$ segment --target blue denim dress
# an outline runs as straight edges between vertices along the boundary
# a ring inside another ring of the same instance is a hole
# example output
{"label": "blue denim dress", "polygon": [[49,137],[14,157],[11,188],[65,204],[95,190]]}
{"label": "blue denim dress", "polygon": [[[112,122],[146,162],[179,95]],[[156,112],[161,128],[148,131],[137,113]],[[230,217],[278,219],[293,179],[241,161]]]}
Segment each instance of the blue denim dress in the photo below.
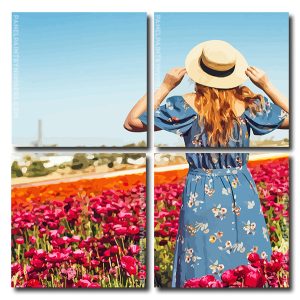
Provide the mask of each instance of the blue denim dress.
{"label": "blue denim dress", "polygon": [[[179,219],[179,224],[175,248],[173,266],[172,287],[183,287],[186,280],[198,278],[204,275],[214,275],[218,280],[224,271],[248,263],[247,256],[252,251],[256,252],[266,258],[270,257],[272,251],[268,232],[254,181],[247,168],[248,153],[192,153],[185,153],[189,166],[189,171],[186,179]],[[160,128],[181,135],[187,147],[208,147],[205,133],[197,123],[198,115],[184,100],[180,95],[167,98],[166,104],[161,106],[155,111],[154,124]],[[279,107],[265,98],[265,104],[263,109],[254,116],[250,111],[246,110],[241,117],[241,126],[235,134],[236,138],[231,140],[229,147],[249,147],[250,128],[254,134],[265,134],[279,127],[286,116],[285,112]],[[145,113],[139,117],[143,123],[147,124],[147,114]]]}

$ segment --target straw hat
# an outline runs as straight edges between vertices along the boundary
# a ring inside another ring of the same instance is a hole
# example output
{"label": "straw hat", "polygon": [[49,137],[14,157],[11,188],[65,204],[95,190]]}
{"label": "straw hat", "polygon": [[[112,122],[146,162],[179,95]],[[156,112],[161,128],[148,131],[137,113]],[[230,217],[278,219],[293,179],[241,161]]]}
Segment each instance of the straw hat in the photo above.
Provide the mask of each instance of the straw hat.
{"label": "straw hat", "polygon": [[185,61],[185,66],[189,77],[194,81],[205,86],[226,89],[237,87],[247,80],[247,77],[245,71],[248,66],[247,62],[243,55],[240,52],[227,42],[220,40],[210,40],[199,44],[192,49],[188,54]]}

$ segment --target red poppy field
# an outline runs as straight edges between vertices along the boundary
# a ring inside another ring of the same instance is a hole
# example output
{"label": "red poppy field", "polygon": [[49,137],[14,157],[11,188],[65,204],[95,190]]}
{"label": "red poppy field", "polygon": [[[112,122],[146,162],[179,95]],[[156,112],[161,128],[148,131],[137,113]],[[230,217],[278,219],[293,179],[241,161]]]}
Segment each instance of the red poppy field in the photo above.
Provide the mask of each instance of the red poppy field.
{"label": "red poppy field", "polygon": [[[275,288],[285,288],[289,287],[289,162],[288,158],[278,158],[262,161],[249,162],[248,165],[256,184],[269,232],[272,245],[273,253],[272,257],[268,260],[262,259],[255,251],[248,256],[249,265],[242,265],[232,270],[226,270],[219,281],[213,275],[207,275],[200,278],[195,278],[185,282],[185,288],[221,288],[225,287],[236,288],[260,288],[264,287]],[[170,287],[171,283],[173,256],[178,225],[179,213],[182,201],[181,197],[184,187],[184,182],[187,170],[175,170],[175,171],[155,173],[155,281],[157,286],[166,287]]]}
{"label": "red poppy field", "polygon": [[113,178],[91,179],[50,185],[12,188],[12,248],[11,283],[13,287],[27,288],[145,288],[146,268],[145,262],[146,236],[146,191],[145,187],[146,177],[145,173]]}

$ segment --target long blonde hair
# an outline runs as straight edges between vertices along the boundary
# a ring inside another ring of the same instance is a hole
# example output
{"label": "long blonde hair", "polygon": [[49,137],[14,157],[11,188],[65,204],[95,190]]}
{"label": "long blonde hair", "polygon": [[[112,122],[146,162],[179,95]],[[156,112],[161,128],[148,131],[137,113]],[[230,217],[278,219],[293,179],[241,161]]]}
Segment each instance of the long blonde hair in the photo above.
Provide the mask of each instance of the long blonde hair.
{"label": "long blonde hair", "polygon": [[228,144],[229,140],[234,138],[233,135],[235,124],[237,124],[239,133],[240,127],[240,120],[239,116],[236,116],[234,112],[234,104],[237,99],[245,102],[245,108],[250,110],[253,114],[261,110],[264,103],[264,99],[262,95],[253,93],[247,86],[241,86],[230,89],[220,89],[208,87],[195,83],[195,90],[196,94],[195,105],[199,115],[199,123],[200,127],[203,126],[208,139],[207,143],[209,147],[221,146],[225,146]]}

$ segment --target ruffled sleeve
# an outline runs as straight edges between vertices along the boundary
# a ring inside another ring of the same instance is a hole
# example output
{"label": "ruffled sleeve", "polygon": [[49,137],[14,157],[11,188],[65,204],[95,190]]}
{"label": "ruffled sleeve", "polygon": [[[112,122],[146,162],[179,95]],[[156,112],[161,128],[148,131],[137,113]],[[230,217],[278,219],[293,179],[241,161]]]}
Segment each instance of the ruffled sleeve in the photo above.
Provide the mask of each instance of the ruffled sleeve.
{"label": "ruffled sleeve", "polygon": [[262,107],[256,112],[252,112],[249,108],[244,112],[245,120],[252,130],[255,135],[263,135],[271,132],[279,127],[288,115],[283,109],[269,100],[268,98],[264,97],[264,103],[262,106],[260,102],[257,104]]}
{"label": "ruffled sleeve", "polygon": [[[182,96],[172,96],[167,98],[165,103],[157,108],[154,112],[154,125],[160,129],[175,133],[179,135],[184,135],[191,127],[195,119],[197,119],[197,115],[195,111],[186,103]],[[147,124],[147,114],[145,111],[139,118],[144,124]]]}
{"label": "ruffled sleeve", "polygon": [[139,117],[139,119],[143,124],[147,125],[147,112],[142,113]]}

